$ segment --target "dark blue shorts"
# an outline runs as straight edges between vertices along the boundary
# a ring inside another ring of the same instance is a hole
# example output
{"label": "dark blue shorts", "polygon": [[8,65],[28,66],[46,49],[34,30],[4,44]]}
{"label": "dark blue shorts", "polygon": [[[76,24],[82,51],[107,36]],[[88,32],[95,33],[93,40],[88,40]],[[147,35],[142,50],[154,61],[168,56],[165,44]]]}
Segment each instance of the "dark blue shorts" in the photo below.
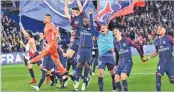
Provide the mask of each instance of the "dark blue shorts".
{"label": "dark blue shorts", "polygon": [[157,69],[157,73],[161,73],[159,74],[164,75],[165,72],[167,74],[169,78],[174,78],[174,62],[167,62],[165,63],[158,63]]}
{"label": "dark blue shorts", "polygon": [[78,50],[77,59],[77,63],[79,63],[83,65],[84,65],[86,61],[89,65],[91,64],[92,54],[92,48],[79,48]]}
{"label": "dark blue shorts", "polygon": [[[37,52],[36,52],[34,56],[29,58],[30,61],[32,59],[38,55],[40,54]],[[38,63],[37,61],[36,63],[38,66],[42,64],[42,63],[41,59]],[[34,62],[34,64],[35,64],[35,63]]]}
{"label": "dark blue shorts", "polygon": [[101,56],[100,58],[99,56],[98,69],[102,69],[105,70],[106,65],[108,69],[109,70],[113,70],[113,69],[115,65],[114,57],[112,56]]}
{"label": "dark blue shorts", "polygon": [[51,57],[48,55],[49,56],[45,56],[43,62],[43,69],[46,69],[48,71],[52,69],[54,69],[55,65]]}
{"label": "dark blue shorts", "polygon": [[117,67],[116,72],[117,75],[121,75],[121,73],[126,73],[127,75],[128,76],[129,76],[133,65],[132,61],[125,63],[120,62]]}

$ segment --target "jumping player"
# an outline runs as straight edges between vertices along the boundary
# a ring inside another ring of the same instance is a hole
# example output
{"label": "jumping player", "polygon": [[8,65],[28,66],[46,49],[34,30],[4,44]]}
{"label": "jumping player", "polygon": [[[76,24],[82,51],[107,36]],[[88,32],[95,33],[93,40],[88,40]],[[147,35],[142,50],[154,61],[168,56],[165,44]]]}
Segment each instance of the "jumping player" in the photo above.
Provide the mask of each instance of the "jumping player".
{"label": "jumping player", "polygon": [[[32,32],[30,31],[25,31],[24,27],[23,26],[21,22],[20,24],[19,22],[20,28],[22,32],[25,36],[28,42],[27,41],[26,48],[26,52],[28,53],[29,59],[30,60],[38,55],[40,53],[37,52],[35,40],[32,35]],[[36,81],[33,69],[32,66],[33,68],[33,64],[25,64],[28,66],[29,72],[32,78],[31,82],[28,83],[31,84],[36,83]],[[43,73],[42,69],[44,67],[42,66],[42,62],[40,60],[35,64],[37,64],[39,68]],[[29,61],[25,58],[27,57],[24,57],[24,61]]]}
{"label": "jumping player", "polygon": [[168,76],[169,80],[171,84],[174,84],[174,58],[172,54],[172,50],[174,45],[174,39],[172,39],[172,37],[168,35],[164,34],[166,33],[166,29],[163,26],[159,25],[157,29],[157,34],[159,37],[155,40],[156,52],[155,52],[147,57],[148,58],[144,58],[144,60],[148,60],[158,55],[159,53],[159,61],[157,66],[156,79],[156,90],[159,92],[161,91],[161,79],[165,72]]}
{"label": "jumping player", "polygon": [[[55,65],[52,60],[50,56],[48,55],[49,56],[45,56],[43,60],[43,70],[41,78],[38,85],[37,86],[31,85],[32,87],[38,91],[39,91],[44,81],[46,76],[47,76],[48,79],[48,76],[52,76],[51,77],[55,75],[50,75],[52,71],[53,73],[54,71],[54,69]],[[40,48],[39,46],[40,50],[43,50],[46,46],[47,44],[45,39],[44,38],[44,34],[42,33],[40,33],[40,39],[39,43],[41,44],[39,44]]]}
{"label": "jumping player", "polygon": [[[127,80],[127,76],[129,76],[133,65],[131,51],[131,46],[135,47],[139,53],[142,59],[143,57],[143,53],[140,48],[138,44],[134,43],[130,38],[126,37],[122,37],[122,33],[121,30],[117,28],[118,29],[114,28],[113,30],[116,41],[115,44],[114,44],[117,57],[116,58],[116,64],[119,64],[115,66],[117,66],[117,68],[115,77],[115,81],[116,89],[117,87],[118,91],[122,91],[122,87],[123,87],[125,92],[129,91],[128,90],[128,84],[126,78]],[[121,87],[120,81],[121,81],[123,82]]]}
{"label": "jumping player", "polygon": [[46,14],[44,18],[45,27],[44,30],[44,38],[46,39],[47,43],[48,43],[46,47],[39,55],[29,61],[32,63],[37,62],[43,58],[44,56],[49,55],[50,55],[55,64],[58,68],[58,71],[61,73],[59,74],[64,74],[65,72],[65,70],[61,63],[59,59],[59,56],[57,50],[58,46],[57,42],[57,38],[60,34],[58,30],[57,30],[55,26],[51,21],[51,16],[50,14]]}
{"label": "jumping player", "polygon": [[88,85],[86,85],[89,80],[88,76],[89,72],[89,70],[91,62],[92,56],[93,42],[92,37],[93,39],[93,34],[90,27],[89,20],[88,18],[84,18],[83,21],[83,27],[80,28],[80,41],[78,50],[77,55],[77,60],[76,75],[75,83],[74,87],[74,91],[77,91],[79,85],[79,81],[81,76],[82,70],[83,72],[83,66],[84,68],[84,79],[81,90],[83,90],[84,91],[87,86]]}
{"label": "jumping player", "polygon": [[99,56],[98,69],[98,83],[100,91],[103,92],[103,85],[104,87],[103,80],[105,67],[107,66],[107,67],[110,72],[112,78],[112,82],[113,90],[116,90],[114,82],[114,76],[115,78],[114,69],[115,63],[114,58],[114,54],[113,56],[114,50],[114,46],[113,42],[114,42],[113,32],[108,30],[108,28],[107,24],[104,24],[104,23],[100,25],[100,32],[97,31],[94,26],[93,21],[92,15],[92,11],[91,9],[89,13],[90,15],[90,25],[92,29],[92,31],[97,35],[94,35],[98,37],[97,43],[98,45]]}

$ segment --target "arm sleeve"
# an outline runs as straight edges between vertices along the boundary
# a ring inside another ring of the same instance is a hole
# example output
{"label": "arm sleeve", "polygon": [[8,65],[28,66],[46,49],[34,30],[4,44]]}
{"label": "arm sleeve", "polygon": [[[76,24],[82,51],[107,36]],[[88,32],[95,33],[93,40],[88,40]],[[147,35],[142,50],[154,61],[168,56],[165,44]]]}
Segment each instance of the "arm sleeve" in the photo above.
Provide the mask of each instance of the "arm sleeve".
{"label": "arm sleeve", "polygon": [[131,46],[135,47],[139,53],[142,59],[143,56],[143,53],[140,48],[138,44],[134,42],[129,38],[127,38],[127,40]]}
{"label": "arm sleeve", "polygon": [[99,35],[99,33],[96,29],[93,23],[93,18],[91,13],[90,16],[90,26],[93,33],[97,38]]}
{"label": "arm sleeve", "polygon": [[174,38],[170,37],[172,36],[167,35],[167,39],[172,46],[174,45]]}

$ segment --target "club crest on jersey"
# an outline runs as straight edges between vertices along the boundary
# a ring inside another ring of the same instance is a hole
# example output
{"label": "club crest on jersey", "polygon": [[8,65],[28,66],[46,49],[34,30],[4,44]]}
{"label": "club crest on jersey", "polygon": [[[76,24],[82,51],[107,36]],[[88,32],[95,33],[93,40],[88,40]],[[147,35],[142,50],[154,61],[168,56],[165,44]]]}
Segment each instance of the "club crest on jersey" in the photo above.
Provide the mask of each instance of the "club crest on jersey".
{"label": "club crest on jersey", "polygon": [[123,46],[126,46],[126,43],[123,43]]}
{"label": "club crest on jersey", "polygon": [[79,24],[79,21],[76,20],[74,23],[77,24]]}
{"label": "club crest on jersey", "polygon": [[163,40],[163,44],[166,44],[165,40],[164,42]]}

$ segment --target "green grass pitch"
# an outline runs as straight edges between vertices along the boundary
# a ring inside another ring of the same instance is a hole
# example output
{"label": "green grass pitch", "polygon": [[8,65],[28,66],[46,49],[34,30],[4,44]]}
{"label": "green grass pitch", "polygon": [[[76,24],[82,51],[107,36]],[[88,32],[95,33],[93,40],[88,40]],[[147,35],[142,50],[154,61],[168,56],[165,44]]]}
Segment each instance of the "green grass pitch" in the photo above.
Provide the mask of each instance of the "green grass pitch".
{"label": "green grass pitch", "polygon": [[[138,91],[156,91],[155,84],[155,75],[158,59],[158,57],[154,58],[150,60],[145,64],[142,64],[141,60],[139,56],[134,56],[133,59],[133,66],[132,71],[130,77],[126,80],[128,80],[128,86],[129,90],[133,92]],[[29,75],[29,73],[27,67],[24,66],[24,64],[19,64],[21,65],[6,65],[2,66],[2,91],[35,91],[28,83],[31,79],[31,77]],[[73,82],[70,80],[69,80],[67,88],[63,88],[51,87],[44,82],[44,83],[40,90],[41,92],[44,91],[58,91],[56,92],[65,91],[72,91],[73,87]],[[170,83],[167,76],[166,77],[166,73],[162,79],[162,90],[165,91],[169,91],[174,92],[174,85],[170,84]],[[90,76],[92,80],[91,81],[89,87],[85,90],[88,91],[98,91],[97,76],[97,70],[95,74],[96,75]],[[105,73],[104,82],[104,90],[110,92],[112,92],[112,87],[111,78],[108,72]],[[37,85],[40,79],[41,75],[41,73],[35,64],[34,68],[35,74],[37,81],[38,82],[34,85]],[[79,90],[81,89],[81,85],[79,85]]]}

